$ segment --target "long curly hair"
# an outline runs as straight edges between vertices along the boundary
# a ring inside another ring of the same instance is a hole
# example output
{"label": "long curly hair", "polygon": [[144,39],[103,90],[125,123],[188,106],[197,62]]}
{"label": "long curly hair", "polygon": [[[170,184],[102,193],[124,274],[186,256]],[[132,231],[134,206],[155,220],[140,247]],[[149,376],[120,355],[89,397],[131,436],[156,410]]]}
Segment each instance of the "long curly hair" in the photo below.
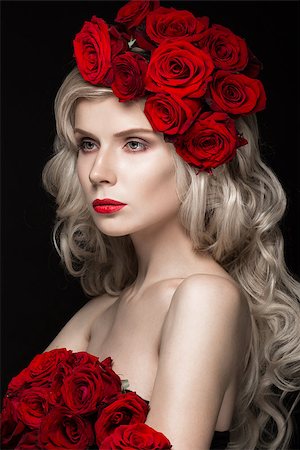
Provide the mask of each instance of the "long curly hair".
{"label": "long curly hair", "polygon": [[[299,284],[288,271],[285,264],[283,250],[283,239],[278,224],[285,211],[286,199],[281,184],[270,168],[262,161],[259,151],[259,134],[256,115],[237,119],[236,127],[248,139],[248,144],[237,151],[236,157],[229,163],[214,169],[212,176],[204,172],[198,174],[174,152],[178,194],[181,201],[180,218],[191,239],[196,252],[208,251],[241,287],[250,307],[252,322],[252,337],[240,386],[231,432],[230,449],[286,449],[292,433],[291,407],[287,407],[289,393],[298,392],[300,385],[300,327]],[[53,155],[43,170],[43,182],[47,191],[55,197],[57,205],[57,218],[53,232],[53,242],[67,271],[75,277],[80,277],[82,287],[87,296],[96,296],[105,292],[111,295],[119,295],[123,289],[134,281],[137,275],[137,258],[129,236],[113,237],[102,234],[95,225],[88,210],[76,171],[77,149],[73,131],[75,107],[78,99],[112,95],[112,91],[108,88],[93,86],[85,82],[76,67],[67,77],[60,89],[55,100],[57,131]]]}

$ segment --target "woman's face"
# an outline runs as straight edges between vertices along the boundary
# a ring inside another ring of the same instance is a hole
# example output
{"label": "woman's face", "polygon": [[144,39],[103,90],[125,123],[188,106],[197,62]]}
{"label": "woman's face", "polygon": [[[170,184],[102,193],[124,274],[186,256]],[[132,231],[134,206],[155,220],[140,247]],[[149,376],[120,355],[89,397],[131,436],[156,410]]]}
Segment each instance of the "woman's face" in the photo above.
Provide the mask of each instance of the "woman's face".
{"label": "woman's face", "polygon": [[[171,149],[173,145],[164,141],[163,134],[154,132],[143,111],[145,99],[134,102],[120,102],[114,95],[93,100],[81,99],[76,107],[74,132],[79,149],[77,164],[77,170],[80,182],[89,208],[93,218],[99,230],[105,234],[112,236],[121,236],[147,230],[152,232],[173,221],[178,221],[177,215],[180,204],[176,191],[175,167]],[[126,205],[112,205],[112,200]]]}

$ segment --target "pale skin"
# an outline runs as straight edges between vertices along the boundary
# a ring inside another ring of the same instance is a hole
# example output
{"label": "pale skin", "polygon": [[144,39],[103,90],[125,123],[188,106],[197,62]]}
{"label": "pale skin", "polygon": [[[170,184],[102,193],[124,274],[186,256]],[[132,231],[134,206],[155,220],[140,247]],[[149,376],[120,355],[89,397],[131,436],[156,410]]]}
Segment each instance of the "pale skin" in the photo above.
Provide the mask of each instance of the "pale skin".
{"label": "pale skin", "polygon": [[[129,388],[151,403],[146,424],[165,434],[171,442],[174,450],[204,450],[209,449],[214,430],[223,431],[230,428],[242,370],[250,338],[250,312],[238,286],[225,270],[208,254],[196,254],[178,218],[180,203],[177,193],[174,162],[171,151],[172,144],[165,142],[161,133],[155,133],[143,112],[144,101],[120,103],[115,96],[93,100],[81,99],[76,107],[74,131],[77,142],[81,147],[78,154],[77,169],[79,180],[96,226],[102,233],[113,236],[130,235],[138,258],[138,274],[135,282],[116,297],[105,295],[90,300],[65,326],[45,351],[62,347],[77,351],[87,351],[103,359],[111,355],[114,369],[123,379],[129,379]],[[92,201],[96,199],[109,198],[128,204],[123,209],[111,215],[99,214],[93,210]],[[113,136],[122,131],[137,128],[149,131],[129,132],[121,137]]]}

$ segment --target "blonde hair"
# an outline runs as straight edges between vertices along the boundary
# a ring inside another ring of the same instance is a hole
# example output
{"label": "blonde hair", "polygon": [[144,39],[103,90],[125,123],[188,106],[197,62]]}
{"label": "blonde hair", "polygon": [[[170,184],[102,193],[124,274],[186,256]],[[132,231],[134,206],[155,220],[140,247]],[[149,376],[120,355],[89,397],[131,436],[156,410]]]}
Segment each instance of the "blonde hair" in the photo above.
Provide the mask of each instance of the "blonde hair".
{"label": "blonde hair", "polygon": [[[262,161],[259,152],[259,135],[256,117],[253,115],[236,120],[237,129],[248,139],[248,144],[237,151],[237,156],[229,163],[214,169],[213,176],[203,172],[198,174],[174,152],[178,191],[181,201],[180,218],[192,241],[195,251],[208,251],[230,274],[240,285],[249,304],[252,318],[252,339],[237,402],[231,433],[230,449],[271,449],[286,448],[291,437],[292,427],[290,415],[284,401],[288,393],[298,391],[300,384],[300,326],[299,285],[286,268],[283,253],[283,239],[278,224],[284,213],[286,205],[285,194],[276,176]],[[93,296],[105,293],[118,296],[124,288],[133,282],[137,274],[137,259],[129,236],[119,237],[106,236],[97,229],[88,211],[76,172],[77,147],[73,136],[74,112],[78,99],[111,95],[111,89],[93,86],[84,82],[76,67],[68,76],[58,92],[55,103],[57,130],[54,155],[44,168],[43,181],[45,187],[57,200],[57,219],[53,233],[53,241],[64,265],[70,274],[80,278],[82,287],[87,295]]]}

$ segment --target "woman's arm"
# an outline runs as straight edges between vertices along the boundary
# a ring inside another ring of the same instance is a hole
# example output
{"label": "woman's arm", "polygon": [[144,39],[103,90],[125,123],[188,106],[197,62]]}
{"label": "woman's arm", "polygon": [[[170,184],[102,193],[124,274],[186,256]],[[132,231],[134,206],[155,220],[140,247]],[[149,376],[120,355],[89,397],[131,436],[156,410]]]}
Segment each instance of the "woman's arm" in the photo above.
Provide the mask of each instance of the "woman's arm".
{"label": "woman's arm", "polygon": [[193,275],[181,283],[174,295],[163,327],[158,369],[150,404],[150,411],[145,423],[167,435],[173,446],[171,450],[200,450],[209,449],[224,395],[230,384],[238,375],[245,350],[249,320],[248,305],[242,301],[239,290],[233,282],[221,277],[209,275]]}

